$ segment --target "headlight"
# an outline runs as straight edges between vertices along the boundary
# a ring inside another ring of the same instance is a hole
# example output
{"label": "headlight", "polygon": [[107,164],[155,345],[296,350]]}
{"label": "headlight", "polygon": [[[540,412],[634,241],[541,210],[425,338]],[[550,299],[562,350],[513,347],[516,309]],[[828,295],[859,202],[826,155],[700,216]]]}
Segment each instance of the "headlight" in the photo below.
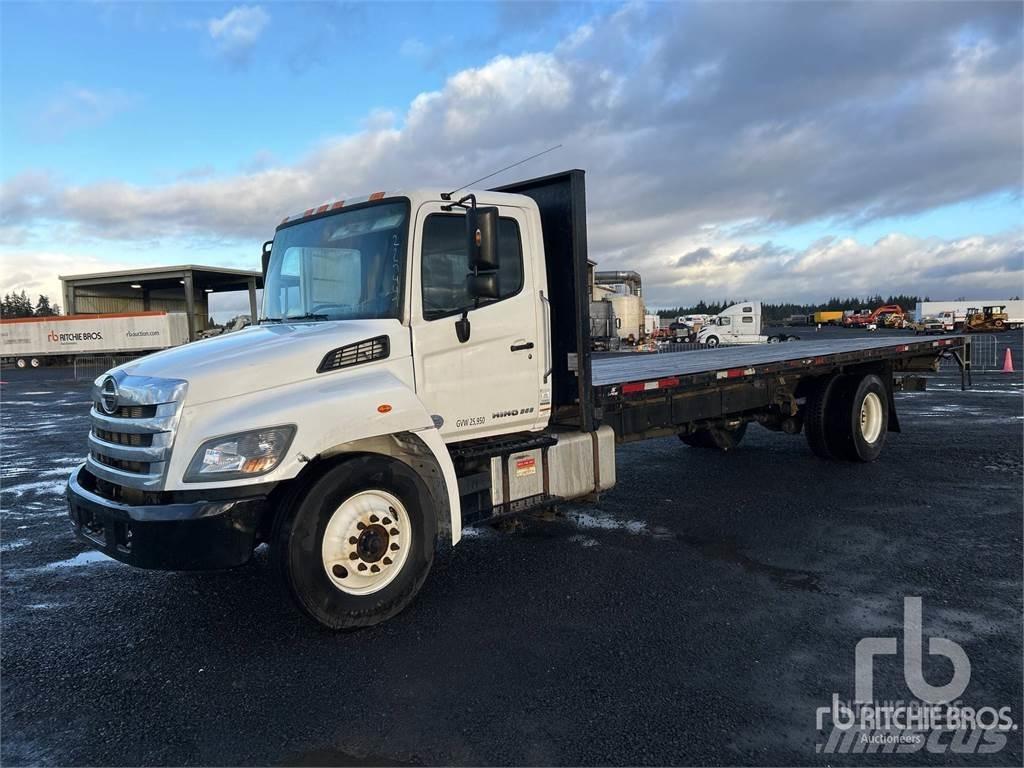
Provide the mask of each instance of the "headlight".
{"label": "headlight", "polygon": [[192,460],[184,477],[184,482],[208,482],[219,480],[239,479],[264,474],[274,469],[286,454],[296,430],[294,424],[261,429],[215,438],[202,444]]}

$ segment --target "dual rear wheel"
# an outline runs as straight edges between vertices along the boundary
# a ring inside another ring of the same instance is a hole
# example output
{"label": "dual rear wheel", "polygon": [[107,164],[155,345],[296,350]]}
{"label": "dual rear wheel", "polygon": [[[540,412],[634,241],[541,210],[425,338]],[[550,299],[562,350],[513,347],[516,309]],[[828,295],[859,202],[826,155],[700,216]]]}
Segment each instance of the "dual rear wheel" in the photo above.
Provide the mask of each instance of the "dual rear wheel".
{"label": "dual rear wheel", "polygon": [[888,391],[882,379],[874,374],[860,375],[835,375],[821,381],[807,397],[804,414],[804,430],[810,448],[818,457],[864,462],[875,461],[884,446],[889,422],[889,402]]}
{"label": "dual rear wheel", "polygon": [[[803,411],[804,432],[809,446],[814,454],[822,458],[866,462],[874,461],[880,454],[885,442],[889,423],[889,394],[884,382],[877,374],[860,375],[835,375],[822,379],[808,395]],[[684,443],[692,447],[728,451],[737,447],[746,433],[747,423],[743,423],[734,428],[712,427],[679,436]]]}

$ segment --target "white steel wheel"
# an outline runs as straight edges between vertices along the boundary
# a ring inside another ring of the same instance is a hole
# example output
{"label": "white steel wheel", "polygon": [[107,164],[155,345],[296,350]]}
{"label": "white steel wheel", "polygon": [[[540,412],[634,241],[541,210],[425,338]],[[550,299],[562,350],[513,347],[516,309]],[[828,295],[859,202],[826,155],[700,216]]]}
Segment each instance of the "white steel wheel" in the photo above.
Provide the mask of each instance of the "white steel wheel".
{"label": "white steel wheel", "polygon": [[335,511],[328,522],[324,534],[321,549],[323,567],[334,586],[345,593],[358,596],[376,593],[388,585],[401,572],[411,548],[411,524],[409,514],[400,500],[384,490],[374,489],[359,492],[347,498]]}
{"label": "white steel wheel", "polygon": [[866,442],[872,444],[876,442],[883,429],[883,407],[881,399],[876,392],[868,392],[862,401],[860,413],[860,427],[861,435]]}
{"label": "white steel wheel", "polygon": [[31,367],[34,368],[38,368],[41,364],[39,359],[37,358],[31,358],[30,363]]}
{"label": "white steel wheel", "polygon": [[16,362],[17,368],[22,369],[27,368],[27,361],[23,358],[18,358]]}

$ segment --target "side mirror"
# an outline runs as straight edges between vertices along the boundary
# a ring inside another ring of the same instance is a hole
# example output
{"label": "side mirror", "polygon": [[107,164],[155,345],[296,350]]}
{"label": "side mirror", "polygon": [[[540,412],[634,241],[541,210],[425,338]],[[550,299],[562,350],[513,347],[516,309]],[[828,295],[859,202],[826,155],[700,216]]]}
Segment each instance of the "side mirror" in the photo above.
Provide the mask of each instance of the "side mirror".
{"label": "side mirror", "polygon": [[262,272],[265,279],[266,277],[270,260],[273,240],[264,242],[262,249]]}
{"label": "side mirror", "polygon": [[489,273],[473,275],[474,274],[467,275],[467,292],[469,296],[475,299],[497,299],[499,294],[497,274],[493,272]]}
{"label": "side mirror", "polygon": [[466,213],[468,265],[471,270],[478,271],[492,271],[499,269],[498,238],[498,209],[494,207],[486,207],[482,208],[470,207]]}

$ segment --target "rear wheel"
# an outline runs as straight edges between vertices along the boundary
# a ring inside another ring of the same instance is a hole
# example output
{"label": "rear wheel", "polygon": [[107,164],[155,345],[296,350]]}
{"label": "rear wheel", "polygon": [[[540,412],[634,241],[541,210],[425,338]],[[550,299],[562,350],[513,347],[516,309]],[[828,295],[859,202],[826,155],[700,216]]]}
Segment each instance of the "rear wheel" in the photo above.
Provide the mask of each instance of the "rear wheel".
{"label": "rear wheel", "polygon": [[838,457],[834,449],[834,426],[830,427],[830,414],[834,412],[833,400],[846,377],[834,375],[819,382],[809,394],[804,407],[804,429],[806,438],[811,451],[821,458],[830,459]]}
{"label": "rear wheel", "polygon": [[30,361],[30,365],[32,368],[36,368],[40,367],[41,363],[40,359],[36,358],[31,358]]}
{"label": "rear wheel", "polygon": [[705,429],[692,433],[679,435],[681,441],[691,447],[719,450],[724,452],[736,448],[744,438],[747,428],[747,423],[745,422],[733,429],[727,429],[714,427]]}
{"label": "rear wheel", "polygon": [[330,629],[349,629],[370,626],[397,615],[412,602],[430,571],[435,550],[436,522],[428,492],[414,471],[400,462],[378,456],[358,456],[327,471],[284,511],[274,531],[272,553],[279,573],[298,607],[317,622]]}
{"label": "rear wheel", "polygon": [[20,369],[26,368],[28,364],[27,360],[23,358],[18,358],[16,361],[16,367]]}
{"label": "rear wheel", "polygon": [[886,439],[889,413],[888,392],[882,379],[873,373],[860,377],[848,377],[834,403],[834,415],[829,419],[833,425],[833,452],[837,457],[852,461],[869,462],[878,458]]}

